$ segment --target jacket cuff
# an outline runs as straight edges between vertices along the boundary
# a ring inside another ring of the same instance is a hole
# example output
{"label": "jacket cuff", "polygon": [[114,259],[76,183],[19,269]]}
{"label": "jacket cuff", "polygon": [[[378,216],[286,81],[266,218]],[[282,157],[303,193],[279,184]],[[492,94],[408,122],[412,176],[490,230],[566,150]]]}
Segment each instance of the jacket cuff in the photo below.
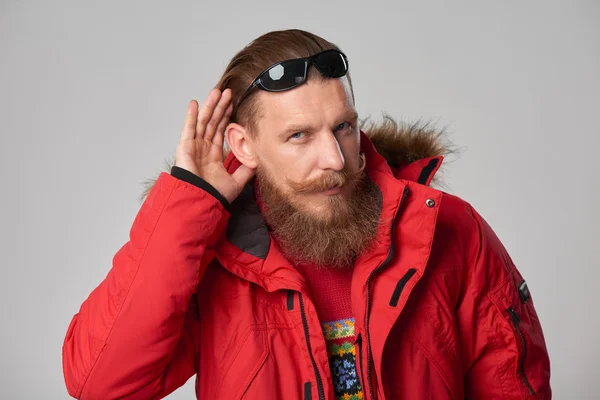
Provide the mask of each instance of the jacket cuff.
{"label": "jacket cuff", "polygon": [[216,189],[206,181],[193,173],[187,170],[177,166],[173,166],[171,169],[171,175],[178,179],[186,182],[202,189],[209,193],[219,201],[227,211],[230,211],[230,205],[226,198]]}

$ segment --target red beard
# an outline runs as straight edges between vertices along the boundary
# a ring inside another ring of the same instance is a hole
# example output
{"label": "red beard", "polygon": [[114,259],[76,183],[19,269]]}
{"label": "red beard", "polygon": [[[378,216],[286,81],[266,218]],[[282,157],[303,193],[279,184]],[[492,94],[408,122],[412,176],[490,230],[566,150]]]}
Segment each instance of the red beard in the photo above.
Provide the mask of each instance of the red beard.
{"label": "red beard", "polygon": [[364,156],[361,156],[362,165],[357,172],[351,172],[346,170],[323,173],[318,179],[302,183],[288,182],[288,186],[297,194],[317,193],[335,187],[348,186],[353,189],[349,200],[344,199],[341,194],[326,196],[327,212],[320,215],[306,208],[300,199],[284,194],[273,182],[267,172],[259,166],[257,170],[258,195],[262,204],[261,211],[274,238],[286,257],[294,264],[309,264],[317,267],[334,268],[342,268],[352,266],[357,256],[368,248],[376,234],[379,223],[380,208],[376,186],[371,182],[364,170],[365,164]]}

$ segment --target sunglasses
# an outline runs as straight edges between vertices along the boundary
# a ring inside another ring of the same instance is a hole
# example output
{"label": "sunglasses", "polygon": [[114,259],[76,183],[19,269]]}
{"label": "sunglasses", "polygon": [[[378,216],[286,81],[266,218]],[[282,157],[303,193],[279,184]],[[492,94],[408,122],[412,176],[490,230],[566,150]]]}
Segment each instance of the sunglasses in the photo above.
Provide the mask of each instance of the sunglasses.
{"label": "sunglasses", "polygon": [[247,89],[241,97],[235,108],[237,110],[240,105],[247,96],[256,88],[271,92],[278,92],[291,89],[300,85],[306,80],[309,68],[312,63],[325,77],[338,78],[344,76],[348,70],[348,61],[346,55],[340,51],[333,49],[329,49],[305,58],[291,59],[275,63],[263,70]]}

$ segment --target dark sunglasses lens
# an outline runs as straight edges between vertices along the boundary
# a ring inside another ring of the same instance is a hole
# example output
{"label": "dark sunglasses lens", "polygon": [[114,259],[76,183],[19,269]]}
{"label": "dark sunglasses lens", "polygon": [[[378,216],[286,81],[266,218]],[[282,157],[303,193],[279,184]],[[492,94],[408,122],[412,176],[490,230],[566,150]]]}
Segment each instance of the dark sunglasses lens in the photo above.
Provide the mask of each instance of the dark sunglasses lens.
{"label": "dark sunglasses lens", "polygon": [[305,79],[306,65],[306,61],[291,60],[293,61],[287,61],[276,65],[271,68],[262,75],[261,80],[262,85],[268,90],[272,90],[276,91],[288,89],[298,85]]}
{"label": "dark sunglasses lens", "polygon": [[347,61],[343,55],[339,52],[333,50],[331,51],[326,51],[316,57],[314,61],[321,73],[329,77],[337,78],[343,76],[347,73],[348,69]]}

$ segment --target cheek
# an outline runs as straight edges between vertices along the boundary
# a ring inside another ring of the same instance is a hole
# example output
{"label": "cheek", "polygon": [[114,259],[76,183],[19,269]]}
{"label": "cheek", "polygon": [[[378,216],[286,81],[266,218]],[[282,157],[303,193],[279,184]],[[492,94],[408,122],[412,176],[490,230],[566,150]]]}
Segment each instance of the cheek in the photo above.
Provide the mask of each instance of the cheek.
{"label": "cheek", "polygon": [[274,165],[277,170],[276,172],[285,179],[288,179],[295,182],[302,182],[313,178],[315,166],[317,161],[315,155],[317,153],[308,146],[303,148],[299,147],[293,151],[282,152],[278,158],[276,165]]}
{"label": "cheek", "polygon": [[291,189],[288,187],[287,182],[290,181],[298,183],[303,182],[310,178],[310,167],[306,160],[296,154],[279,154],[272,154],[268,157],[262,157],[260,161],[261,166],[271,179],[274,185],[284,192],[289,194]]}
{"label": "cheek", "polygon": [[[284,185],[288,181],[299,183],[305,182],[315,178],[323,171],[318,171],[318,164],[319,144],[317,142],[294,146],[290,145],[275,146],[263,149],[260,158],[261,163],[277,185]],[[349,142],[343,146],[353,147],[357,149],[356,141],[345,139]],[[356,152],[359,150],[350,150],[349,148],[348,153]],[[289,190],[286,184],[285,191]],[[342,148],[342,142],[339,147]],[[342,149],[342,152],[346,151]]]}

